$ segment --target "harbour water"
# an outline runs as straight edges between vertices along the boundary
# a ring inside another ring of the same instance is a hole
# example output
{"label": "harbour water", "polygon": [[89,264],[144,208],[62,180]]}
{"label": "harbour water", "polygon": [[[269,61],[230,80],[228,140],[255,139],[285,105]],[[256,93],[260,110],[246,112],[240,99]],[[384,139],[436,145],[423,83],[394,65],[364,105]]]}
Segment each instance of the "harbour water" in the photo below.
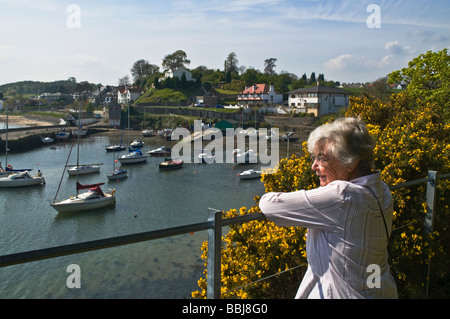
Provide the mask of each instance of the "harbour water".
{"label": "harbour water", "polygon": [[[9,254],[154,230],[206,221],[208,217],[208,208],[226,210],[254,205],[254,196],[264,194],[264,187],[260,180],[239,180],[237,173],[245,169],[258,168],[258,164],[248,165],[238,165],[230,163],[187,164],[181,169],[170,171],[159,171],[158,165],[163,159],[159,157],[149,157],[146,163],[121,166],[128,170],[129,177],[120,181],[108,181],[105,174],[113,168],[114,154],[105,151],[105,145],[120,143],[120,136],[94,135],[80,141],[80,163],[103,163],[100,172],[80,177],[80,184],[105,182],[104,189],[116,189],[117,206],[95,211],[59,214],[49,205],[55,196],[71,146],[70,142],[56,143],[56,149],[45,146],[27,152],[8,155],[8,163],[15,168],[32,168],[36,171],[40,168],[46,180],[46,185],[11,189],[0,189],[0,255]],[[200,248],[207,235],[205,231],[196,233],[40,261],[0,268],[0,298],[190,298],[190,293],[198,288],[197,281],[202,275],[204,267]],[[74,196],[76,179],[65,174],[61,183],[58,199]],[[71,263],[80,266],[81,288],[69,288],[66,284],[71,273],[66,270]],[[145,138],[144,152],[164,145],[163,140],[158,137]],[[76,164],[76,148],[75,144],[69,164]]]}

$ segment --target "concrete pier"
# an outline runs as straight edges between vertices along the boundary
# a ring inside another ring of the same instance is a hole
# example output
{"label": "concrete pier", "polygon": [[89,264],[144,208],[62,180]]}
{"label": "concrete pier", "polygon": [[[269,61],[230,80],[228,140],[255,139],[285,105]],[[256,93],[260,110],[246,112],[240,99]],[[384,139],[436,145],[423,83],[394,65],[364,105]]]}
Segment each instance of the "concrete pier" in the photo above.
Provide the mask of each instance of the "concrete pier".
{"label": "concrete pier", "polygon": [[[76,130],[76,127],[69,127],[57,125],[52,126],[39,126],[23,128],[8,129],[8,148],[10,153],[16,153],[25,152],[44,145],[40,138],[47,137],[53,138],[56,143],[55,133],[59,132],[63,127],[67,131]],[[0,154],[4,154],[6,147],[6,130],[0,130],[1,137],[0,144]],[[109,129],[96,126],[94,127],[86,127],[83,129],[87,130],[87,135],[89,135],[103,132]]]}

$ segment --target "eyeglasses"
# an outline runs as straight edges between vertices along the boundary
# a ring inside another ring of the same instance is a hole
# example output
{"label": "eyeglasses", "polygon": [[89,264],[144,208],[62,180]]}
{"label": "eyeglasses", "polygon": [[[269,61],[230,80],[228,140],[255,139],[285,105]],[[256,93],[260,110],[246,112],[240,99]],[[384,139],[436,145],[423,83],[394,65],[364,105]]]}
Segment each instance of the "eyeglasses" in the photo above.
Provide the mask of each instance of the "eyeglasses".
{"label": "eyeglasses", "polygon": [[320,154],[316,156],[312,154],[311,155],[311,159],[313,163],[316,162],[320,165],[322,166],[328,162],[328,161],[324,156],[323,154]]}

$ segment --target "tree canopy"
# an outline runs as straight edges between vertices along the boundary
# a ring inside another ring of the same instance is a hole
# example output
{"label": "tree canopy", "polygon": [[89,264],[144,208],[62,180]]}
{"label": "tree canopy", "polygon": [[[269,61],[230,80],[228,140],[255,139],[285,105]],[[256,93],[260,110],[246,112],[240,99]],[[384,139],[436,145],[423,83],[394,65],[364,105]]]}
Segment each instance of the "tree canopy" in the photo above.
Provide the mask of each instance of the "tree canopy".
{"label": "tree canopy", "polygon": [[190,64],[191,61],[187,59],[187,54],[182,50],[178,50],[173,53],[165,56],[162,63],[163,68],[167,70],[174,70],[180,67],[185,67],[185,66]]}
{"label": "tree canopy", "polygon": [[139,79],[145,77],[152,75],[153,75],[159,72],[159,67],[153,64],[151,64],[147,61],[143,59],[136,61],[131,69],[131,73],[135,82]]}
{"label": "tree canopy", "polygon": [[389,73],[388,83],[406,83],[408,92],[411,96],[424,99],[428,101],[434,101],[448,105],[450,98],[450,57],[448,53],[448,49],[444,49],[438,52],[429,51],[420,55],[409,62],[406,68]]}

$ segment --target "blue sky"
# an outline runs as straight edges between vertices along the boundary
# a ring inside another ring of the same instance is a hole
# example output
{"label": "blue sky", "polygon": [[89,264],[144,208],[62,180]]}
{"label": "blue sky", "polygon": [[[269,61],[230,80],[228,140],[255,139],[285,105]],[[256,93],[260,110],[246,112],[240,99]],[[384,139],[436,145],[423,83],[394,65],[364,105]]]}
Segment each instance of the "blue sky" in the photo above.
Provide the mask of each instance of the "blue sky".
{"label": "blue sky", "polygon": [[[135,61],[142,59],[161,67],[163,57],[181,49],[191,61],[190,69],[201,65],[215,69],[223,69],[223,63],[230,52],[235,52],[240,66],[264,70],[264,59],[277,58],[275,71],[293,73],[298,76],[323,73],[327,80],[346,82],[369,82],[406,66],[411,59],[429,50],[437,51],[450,47],[450,2],[446,0],[326,1],[314,0],[174,0],[157,1],[129,0],[125,1],[107,0],[76,1],[38,0],[0,0],[0,84],[25,80],[50,81],[74,77],[79,81],[116,85],[119,78],[131,74],[130,69]],[[375,11],[366,11],[372,3],[379,8],[380,28],[369,28],[367,21]],[[79,16],[69,8],[72,3],[79,9]]]}

